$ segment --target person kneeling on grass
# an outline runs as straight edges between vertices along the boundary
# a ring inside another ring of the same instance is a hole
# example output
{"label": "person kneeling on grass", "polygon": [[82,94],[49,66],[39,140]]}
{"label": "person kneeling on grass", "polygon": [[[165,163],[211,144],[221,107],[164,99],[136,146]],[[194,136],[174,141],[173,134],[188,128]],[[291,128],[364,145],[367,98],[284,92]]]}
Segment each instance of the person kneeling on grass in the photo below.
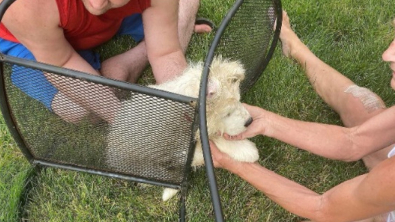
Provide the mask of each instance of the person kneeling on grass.
{"label": "person kneeling on grass", "polygon": [[[195,24],[195,18],[199,5],[199,0],[71,0],[18,0],[13,3],[5,13],[0,25],[0,51],[4,54],[80,71],[94,75],[98,75],[122,81],[135,82],[149,62],[152,68],[156,83],[161,83],[178,75],[186,68],[187,64],[184,54],[187,48],[193,31],[201,33],[211,31],[211,27],[206,24]],[[59,116],[66,121],[76,123],[91,112],[107,122],[112,122],[116,111],[121,104],[110,88],[73,79],[66,79],[52,74],[14,66],[11,76],[12,83],[29,96],[41,102],[46,108]],[[139,44],[124,53],[112,57],[100,64],[100,58],[92,49],[108,41],[117,34],[130,36]]]}
{"label": "person kneeling on grass", "polygon": [[[282,44],[283,54],[296,60],[304,69],[308,78],[314,86],[316,91],[341,117],[344,127],[289,119],[257,107],[244,104],[254,119],[252,123],[245,132],[233,137],[225,135],[227,139],[233,140],[249,138],[258,135],[272,137],[299,148],[327,158],[346,161],[354,161],[362,159],[370,171],[340,184],[320,195],[299,184],[277,174],[256,163],[238,162],[218,150],[214,143],[210,143],[214,166],[228,170],[250,183],[288,211],[316,222],[367,221],[380,221],[395,222],[395,157],[391,157],[395,154],[395,106],[385,108],[384,103],[378,96],[369,90],[358,86],[315,56],[300,40],[291,28],[287,14],[283,13],[283,22],[280,37]],[[395,91],[395,39],[382,56],[383,60],[389,62],[393,75],[391,81],[391,86]]]}

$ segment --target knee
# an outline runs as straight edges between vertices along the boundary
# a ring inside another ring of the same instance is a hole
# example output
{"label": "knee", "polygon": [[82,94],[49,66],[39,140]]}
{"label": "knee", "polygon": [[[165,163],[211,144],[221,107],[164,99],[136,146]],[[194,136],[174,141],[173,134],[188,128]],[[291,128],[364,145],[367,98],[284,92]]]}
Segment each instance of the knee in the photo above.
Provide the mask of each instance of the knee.
{"label": "knee", "polygon": [[54,113],[64,120],[64,121],[75,124],[79,122],[85,117],[88,115],[88,111],[79,105],[75,103],[62,94],[61,93],[57,93],[54,98],[52,102],[51,107]]}
{"label": "knee", "polygon": [[368,119],[376,115],[381,112],[385,110],[385,105],[381,98],[370,90],[366,88],[360,87],[356,85],[350,85],[344,92],[351,95],[343,104],[346,107],[344,112],[339,112],[341,118],[345,126],[350,127],[362,124],[364,122]]}
{"label": "knee", "polygon": [[381,98],[370,90],[366,88],[357,86],[358,85],[350,85],[344,92],[350,94],[361,103],[364,109],[367,113],[371,113],[377,110],[383,109],[386,107],[384,103]]}

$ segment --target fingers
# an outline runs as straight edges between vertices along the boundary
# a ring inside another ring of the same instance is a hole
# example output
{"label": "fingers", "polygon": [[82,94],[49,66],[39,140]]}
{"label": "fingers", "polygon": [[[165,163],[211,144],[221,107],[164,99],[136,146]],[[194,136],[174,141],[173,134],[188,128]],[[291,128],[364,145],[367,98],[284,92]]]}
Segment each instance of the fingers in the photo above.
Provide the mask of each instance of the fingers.
{"label": "fingers", "polygon": [[220,157],[222,153],[218,149],[214,142],[213,143],[210,139],[209,143],[210,145],[211,154],[214,166],[215,167],[221,167],[217,160],[218,159],[222,157]]}
{"label": "fingers", "polygon": [[242,103],[242,104],[247,110],[251,109],[252,106],[246,103]]}
{"label": "fingers", "polygon": [[[212,156],[215,157],[220,154],[221,154],[221,152],[217,147],[215,143],[210,140],[209,143]],[[215,159],[214,157],[213,159]]]}
{"label": "fingers", "polygon": [[262,109],[260,107],[254,106],[244,103],[241,105],[243,105],[254,119],[259,115]]}
{"label": "fingers", "polygon": [[213,150],[218,149],[215,144],[215,143],[210,140],[209,139],[209,143],[211,150]]}
{"label": "fingers", "polygon": [[230,135],[225,133],[223,136],[225,139],[230,140],[241,140],[245,139],[243,135],[243,133],[236,135]]}
{"label": "fingers", "polygon": [[226,133],[217,132],[216,135],[218,136],[222,136],[227,140],[242,140],[246,138],[246,135],[245,137],[244,132],[241,133],[237,135],[230,135]]}

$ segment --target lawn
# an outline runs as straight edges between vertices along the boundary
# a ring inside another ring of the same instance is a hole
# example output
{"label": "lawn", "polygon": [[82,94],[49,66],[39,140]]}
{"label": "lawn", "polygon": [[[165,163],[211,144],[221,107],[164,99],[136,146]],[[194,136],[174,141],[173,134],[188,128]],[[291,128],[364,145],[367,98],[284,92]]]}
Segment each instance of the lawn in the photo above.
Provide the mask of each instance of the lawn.
{"label": "lawn", "polygon": [[[0,123],[0,220],[5,222],[24,221],[38,222],[47,221],[59,222],[70,221],[178,221],[177,197],[167,202],[161,202],[161,188],[153,186],[141,186],[136,183],[88,174],[50,168],[44,169],[36,174],[18,149],[1,118]],[[300,38],[316,55],[361,86],[369,88],[382,97],[388,107],[394,104],[395,94],[388,84],[391,77],[388,65],[380,59],[382,53],[394,37],[394,28],[391,23],[395,15],[392,1],[386,0],[335,1],[327,0],[301,0],[297,1],[283,0],[282,5],[290,16],[292,26]],[[243,101],[294,119],[341,125],[338,115],[332,110],[317,96],[300,67],[293,60],[283,57],[279,43],[268,67],[258,81],[243,97]],[[252,140],[258,145],[260,152],[260,164],[317,192],[321,193],[346,180],[366,172],[366,169],[361,161],[346,163],[322,158],[270,138],[257,137]],[[217,169],[216,174],[224,214],[226,221],[276,221],[286,222],[303,220],[298,216],[288,213],[250,185],[239,178],[223,170]],[[204,168],[199,168],[192,174],[187,199],[187,221],[214,221],[209,189]],[[233,2],[229,0],[202,0],[199,16],[210,18],[218,25]],[[192,61],[201,60],[205,57],[212,35],[194,35],[186,56]],[[106,56],[117,53],[119,45],[129,44],[123,39],[117,39],[105,46]],[[141,81],[142,85],[152,80],[149,69]]]}

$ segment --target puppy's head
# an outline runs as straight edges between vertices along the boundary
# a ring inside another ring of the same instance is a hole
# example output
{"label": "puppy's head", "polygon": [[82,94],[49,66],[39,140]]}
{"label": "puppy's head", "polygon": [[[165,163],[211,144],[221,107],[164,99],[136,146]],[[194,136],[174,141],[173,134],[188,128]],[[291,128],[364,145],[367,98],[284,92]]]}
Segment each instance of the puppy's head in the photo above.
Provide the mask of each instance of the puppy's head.
{"label": "puppy's head", "polygon": [[236,135],[246,130],[247,126],[253,121],[249,113],[240,102],[240,101],[234,98],[229,98],[217,102],[217,103],[210,105],[213,106],[208,109],[207,117],[208,127],[210,131],[209,133],[215,133],[220,132],[221,134],[226,133],[230,135]]}
{"label": "puppy's head", "polygon": [[235,98],[240,101],[240,84],[243,79],[244,81],[245,74],[245,70],[243,66],[240,62],[236,61],[232,61],[224,59],[220,56],[215,57],[210,67],[210,70],[208,86],[208,99],[213,99],[217,97],[220,98]]}
{"label": "puppy's head", "polygon": [[214,58],[214,59],[211,65],[207,90],[207,120],[209,135],[213,135],[220,131],[221,134],[226,133],[230,135],[236,135],[246,130],[246,127],[251,123],[252,119],[248,112],[240,102],[240,84],[245,76],[245,70],[240,62],[223,59],[221,56]]}

